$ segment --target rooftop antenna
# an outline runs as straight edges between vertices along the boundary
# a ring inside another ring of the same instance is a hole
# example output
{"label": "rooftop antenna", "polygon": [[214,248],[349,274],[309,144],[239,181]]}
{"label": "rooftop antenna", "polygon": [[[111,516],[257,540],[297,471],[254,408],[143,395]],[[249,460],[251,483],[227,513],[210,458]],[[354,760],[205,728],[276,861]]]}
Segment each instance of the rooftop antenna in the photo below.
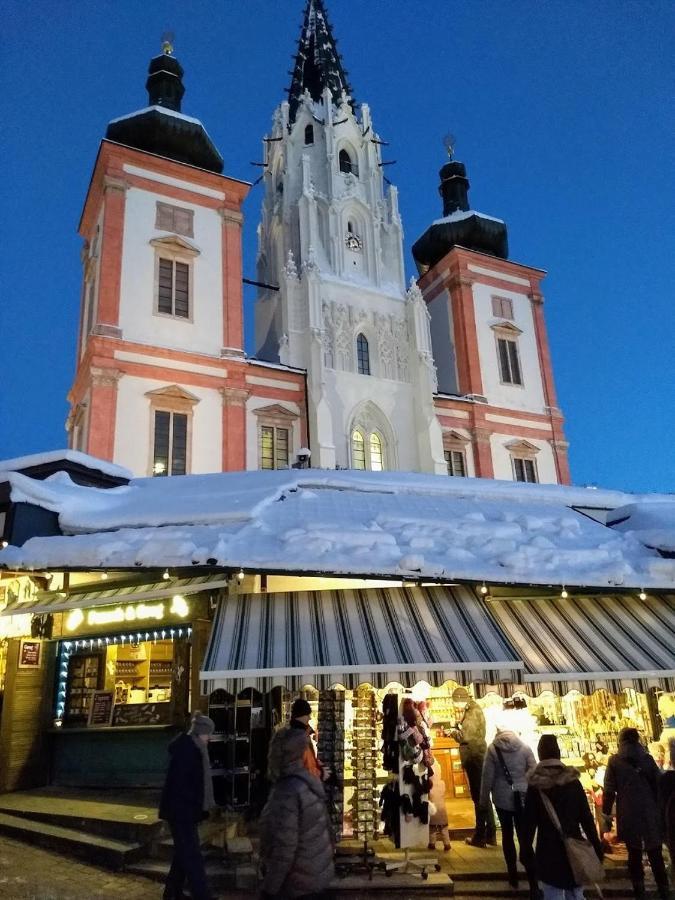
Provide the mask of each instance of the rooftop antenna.
{"label": "rooftop antenna", "polygon": [[457,140],[454,134],[448,132],[443,136],[442,141],[444,147],[448,156],[449,160],[452,160],[453,158]]}
{"label": "rooftop antenna", "polygon": [[161,38],[161,43],[162,51],[165,55],[172,56],[174,51],[174,45],[175,37],[174,32],[170,31],[164,31]]}

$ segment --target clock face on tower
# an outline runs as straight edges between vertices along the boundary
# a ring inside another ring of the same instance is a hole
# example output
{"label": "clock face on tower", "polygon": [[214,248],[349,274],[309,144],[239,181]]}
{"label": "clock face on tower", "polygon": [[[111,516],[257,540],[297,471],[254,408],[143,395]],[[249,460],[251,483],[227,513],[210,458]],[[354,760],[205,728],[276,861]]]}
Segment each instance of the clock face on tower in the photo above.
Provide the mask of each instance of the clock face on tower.
{"label": "clock face on tower", "polygon": [[348,232],[346,236],[345,241],[347,248],[353,251],[362,251],[362,241],[361,237],[352,232]]}

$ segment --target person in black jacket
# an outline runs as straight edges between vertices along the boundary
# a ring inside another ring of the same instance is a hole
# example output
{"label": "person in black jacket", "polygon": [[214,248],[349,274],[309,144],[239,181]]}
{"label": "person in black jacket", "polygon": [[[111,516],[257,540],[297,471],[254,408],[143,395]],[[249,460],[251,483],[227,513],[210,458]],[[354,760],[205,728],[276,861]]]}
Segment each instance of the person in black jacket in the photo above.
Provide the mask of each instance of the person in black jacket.
{"label": "person in black jacket", "polygon": [[537,872],[542,884],[544,900],[583,900],[584,895],[582,886],[576,884],[563,842],[557,829],[552,822],[542,799],[542,792],[550,800],[558,817],[562,830],[567,837],[581,838],[581,829],[594,848],[600,860],[603,855],[601,845],[585,792],[580,782],[578,769],[562,764],[560,750],[555,735],[542,735],[538,745],[539,764],[527,775],[528,785],[525,801],[523,840],[531,846],[536,830],[537,836],[535,860]]}
{"label": "person in black jacket", "polygon": [[189,731],[178,736],[169,745],[169,766],[160,801],[159,817],[168,822],[173,840],[173,856],[163,895],[163,900],[177,900],[184,897],[183,888],[187,880],[193,900],[210,900],[203,857],[201,853],[198,826],[213,805],[213,790],[208,750],[208,743],[215,727],[211,719],[195,711],[192,718]]}
{"label": "person in black jacket", "polygon": [[610,831],[612,807],[616,798],[617,838],[626,844],[628,855],[628,871],[633,887],[635,898],[646,898],[642,857],[644,848],[647,853],[661,900],[669,900],[669,886],[662,851],[662,831],[658,803],[658,788],[660,773],[654,759],[641,744],[638,731],[634,728],[624,728],[618,735],[618,752],[610,758],[605,775],[603,797],[603,812],[606,818],[606,830]]}

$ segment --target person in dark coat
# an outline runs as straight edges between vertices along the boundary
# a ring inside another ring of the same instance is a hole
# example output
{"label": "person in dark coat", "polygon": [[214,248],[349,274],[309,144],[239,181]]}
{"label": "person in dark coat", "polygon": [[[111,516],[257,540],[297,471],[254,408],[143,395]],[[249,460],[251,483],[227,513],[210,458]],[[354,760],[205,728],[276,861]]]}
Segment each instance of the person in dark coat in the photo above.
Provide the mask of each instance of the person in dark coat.
{"label": "person in dark coat", "polygon": [[603,797],[603,812],[606,818],[606,830],[610,831],[612,820],[612,809],[616,799],[617,837],[626,844],[628,855],[628,871],[636,898],[646,898],[643,863],[643,849],[646,850],[661,900],[668,900],[669,892],[668,881],[662,851],[662,833],[658,803],[658,786],[660,774],[654,759],[641,744],[638,731],[634,728],[624,728],[618,735],[618,752],[610,757],[605,774]]}
{"label": "person in dark coat", "polygon": [[474,804],[475,820],[474,834],[466,839],[467,844],[478,847],[496,844],[496,827],[492,807],[481,808],[480,802],[482,771],[487,750],[485,717],[481,708],[471,697],[466,688],[459,687],[452,694],[453,703],[462,716],[452,734],[459,744],[460,758],[469,786],[471,798]]}
{"label": "person in dark coat", "polygon": [[259,822],[260,840],[260,853],[264,874],[262,885],[262,897],[290,900],[323,896],[334,874],[333,847],[324,789],[321,781],[304,767],[303,758],[308,746],[309,737],[303,730],[287,727],[275,732],[270,747],[270,756],[274,758],[277,777]]}
{"label": "person in dark coat", "polygon": [[168,822],[173,841],[173,856],[163,895],[163,900],[177,900],[186,896],[183,891],[186,879],[193,900],[210,900],[211,895],[208,889],[204,861],[201,853],[198,826],[214,805],[212,780],[208,751],[208,743],[215,727],[211,719],[195,711],[191,720],[189,731],[178,736],[168,745],[169,766],[160,801],[159,817]]}
{"label": "person in dark coat", "polygon": [[[532,750],[512,731],[505,728],[498,728],[497,733],[486,754],[482,776],[480,805],[483,810],[493,801],[501,825],[502,847],[510,884],[515,890],[518,886],[517,858],[514,837],[514,827],[520,846],[520,860],[527,874],[531,900],[537,900],[539,894],[531,843],[523,840],[524,818],[524,800],[528,786],[527,775],[536,765]],[[504,767],[508,770],[508,780]]]}
{"label": "person in dark coat", "polygon": [[531,847],[536,831],[536,844],[535,865],[542,884],[544,900],[584,900],[583,888],[576,883],[561,836],[552,822],[542,799],[542,793],[547,796],[554,808],[566,837],[582,838],[581,830],[592,844],[599,859],[603,857],[602,848],[585,792],[581,784],[579,770],[562,764],[560,750],[555,735],[543,735],[538,744],[539,764],[527,775],[528,785],[525,801],[523,840]]}
{"label": "person in dark coat", "polygon": [[666,840],[666,845],[668,849],[671,861],[671,878],[675,870],[675,737],[669,740],[669,751],[670,769],[664,771],[659,781],[659,801]]}

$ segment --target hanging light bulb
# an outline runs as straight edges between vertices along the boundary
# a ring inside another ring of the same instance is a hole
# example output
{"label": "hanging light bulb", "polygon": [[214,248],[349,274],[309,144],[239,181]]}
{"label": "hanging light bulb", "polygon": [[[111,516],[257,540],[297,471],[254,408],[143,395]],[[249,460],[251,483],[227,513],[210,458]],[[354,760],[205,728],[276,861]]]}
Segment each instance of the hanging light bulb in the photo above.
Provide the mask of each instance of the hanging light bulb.
{"label": "hanging light bulb", "polygon": [[106,580],[108,579],[108,575],[106,572],[102,572],[100,576],[101,580]]}
{"label": "hanging light bulb", "polygon": [[480,588],[480,593],[484,596],[488,594],[488,588],[485,583],[486,582],[483,582]]}
{"label": "hanging light bulb", "polygon": [[562,599],[567,599],[569,595],[564,585],[562,587],[561,595],[560,595]]}
{"label": "hanging light bulb", "polygon": [[170,578],[170,574],[168,568],[166,568],[162,576],[162,577],[164,580],[168,580]]}
{"label": "hanging light bulb", "polygon": [[237,578],[239,582],[242,582],[245,576],[245,574],[243,568],[240,568],[240,570],[238,574],[237,573]]}
{"label": "hanging light bulb", "polygon": [[647,595],[643,588],[642,587],[639,593],[639,598],[641,601],[645,601],[647,599]]}

